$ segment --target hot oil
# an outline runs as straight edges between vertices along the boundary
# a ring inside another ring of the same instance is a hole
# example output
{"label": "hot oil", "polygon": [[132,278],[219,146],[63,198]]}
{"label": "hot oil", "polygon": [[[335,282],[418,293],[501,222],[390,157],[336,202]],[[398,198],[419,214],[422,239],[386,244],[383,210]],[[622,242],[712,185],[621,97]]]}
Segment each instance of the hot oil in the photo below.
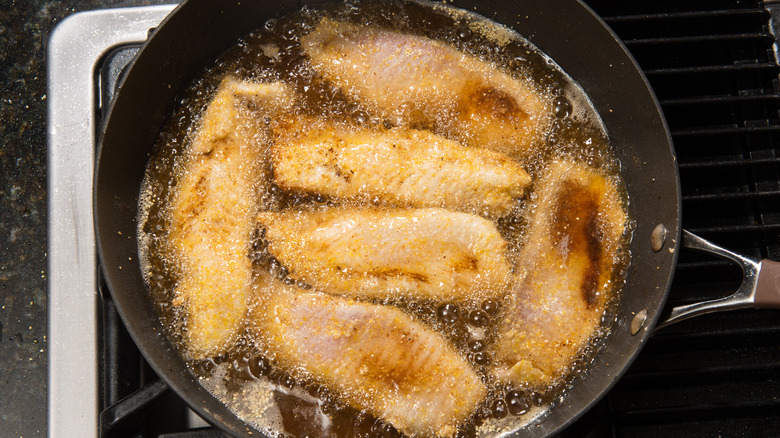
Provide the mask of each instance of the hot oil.
{"label": "hot oil", "polygon": [[[284,81],[293,87],[301,99],[292,113],[320,116],[336,124],[360,125],[380,130],[402,125],[420,129],[433,129],[439,122],[422,113],[411,111],[406,119],[390,120],[355,102],[314,74],[300,48],[300,41],[322,16],[434,38],[503,68],[519,80],[524,81],[551,101],[550,113],[533,154],[523,157],[522,165],[536,181],[551,160],[565,158],[585,162],[619,181],[619,164],[610,151],[605,130],[586,95],[549,58],[506,29],[462,11],[440,5],[394,2],[386,4],[338,3],[306,8],[288,17],[269,20],[230,49],[183,92],[181,102],[161,132],[156,155],[151,158],[142,191],[139,237],[145,274],[164,325],[170,329],[169,337],[185,353],[186,314],[171,303],[180,272],[167,238],[170,221],[169,204],[185,163],[184,151],[196,131],[199,120],[222,78],[227,75],[258,82]],[[247,332],[225,354],[204,361],[189,361],[193,373],[200,377],[203,385],[248,423],[273,435],[322,436],[396,436],[400,433],[382,421],[340,403],[336,397],[304,373],[291,375],[276,367],[270,353],[258,349]],[[551,388],[509,387],[495,384],[486,372],[491,360],[487,346],[495,336],[496,324],[505,301],[479,298],[464,303],[442,303],[410,299],[388,300],[385,304],[398,306],[444,335],[481,374],[490,388],[490,396],[461,428],[461,436],[493,436],[519,427],[539,415],[564,394],[565,387],[585,368],[599,347],[595,342]],[[259,188],[264,208],[279,210],[289,208],[328,209],[338,202],[320,195],[285,191],[268,182],[268,188]],[[533,195],[518,204],[510,215],[495,220],[515,259],[521,249]],[[253,236],[253,269],[272,272],[284,283],[297,285],[303,291],[312,287],[288,274],[285,267],[266,252],[260,229]],[[603,326],[595,337],[604,336],[614,316],[614,303],[605,313]],[[618,263],[621,273],[628,263],[628,254],[622,254]],[[623,280],[619,273],[614,280],[616,291]]]}

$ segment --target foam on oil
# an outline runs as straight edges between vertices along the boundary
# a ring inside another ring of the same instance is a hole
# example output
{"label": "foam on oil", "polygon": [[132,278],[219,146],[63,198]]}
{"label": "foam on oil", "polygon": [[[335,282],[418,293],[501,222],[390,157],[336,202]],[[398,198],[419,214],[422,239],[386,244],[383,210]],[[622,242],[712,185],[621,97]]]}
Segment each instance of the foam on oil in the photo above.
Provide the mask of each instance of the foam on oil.
{"label": "foam on oil", "polygon": [[[405,124],[423,128],[452,122],[432,120],[425,114],[413,114],[405,120],[386,120],[322,80],[312,71],[300,49],[300,38],[312,30],[322,16],[434,38],[501,68],[545,97],[550,103],[548,122],[537,134],[539,145],[521,164],[536,180],[553,158],[569,157],[595,167],[619,182],[619,163],[611,152],[601,120],[584,92],[549,58],[511,30],[467,12],[437,3],[397,3],[387,4],[339,3],[305,8],[291,16],[268,21],[256,31],[240,40],[182,94],[182,100],[161,133],[156,155],[150,159],[139,202],[139,240],[142,267],[164,324],[170,328],[169,336],[186,355],[183,333],[186,329],[186,314],[171,303],[179,274],[167,237],[172,195],[184,169],[184,151],[194,136],[200,118],[221,79],[229,74],[246,80],[265,82],[284,81],[294,86],[301,99],[293,113],[316,115],[337,124],[357,124],[382,129]],[[306,373],[290,373],[274,368],[271,353],[256,350],[250,336],[242,335],[226,354],[204,361],[190,361],[191,368],[208,390],[233,410],[243,420],[270,435],[357,436],[364,432],[390,437],[398,433],[377,419],[342,404],[331,393],[307,382]],[[483,348],[474,347],[475,342],[488,343],[495,335],[493,308],[502,305],[477,298],[444,310],[441,304],[423,300],[385,300],[383,304],[396,305],[446,336],[481,373],[485,372]],[[521,388],[528,405],[525,413],[501,417],[499,400],[506,399],[513,390],[485,379],[491,388],[489,398],[463,427],[461,432],[482,437],[505,435],[546,412],[550,405],[563,396],[571,377],[581,373],[598,347],[594,342],[555,386],[547,389]],[[327,209],[338,201],[306,193],[288,193],[265,180],[256,188],[266,209],[277,210],[286,208]],[[525,202],[519,202],[513,213],[496,222],[512,253],[519,253],[527,226],[524,222],[534,201],[533,192]],[[254,269],[270,270],[290,284],[298,280],[288,277],[280,263],[262,252],[255,238]],[[603,324],[594,338],[604,335],[610,324]],[[616,293],[622,278],[619,272],[614,281]],[[310,428],[301,428],[300,419],[307,418]],[[609,308],[603,319],[611,320]],[[621,259],[618,264],[624,268],[627,260]]]}

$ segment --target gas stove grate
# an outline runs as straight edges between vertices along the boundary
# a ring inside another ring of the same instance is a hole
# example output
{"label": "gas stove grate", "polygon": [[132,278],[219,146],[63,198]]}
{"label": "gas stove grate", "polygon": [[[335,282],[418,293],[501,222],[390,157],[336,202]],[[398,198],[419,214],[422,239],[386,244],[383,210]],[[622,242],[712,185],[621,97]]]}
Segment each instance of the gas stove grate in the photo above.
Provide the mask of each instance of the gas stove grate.
{"label": "gas stove grate", "polygon": [[[612,2],[596,0],[588,2],[622,38],[644,71],[661,104],[673,137],[679,165],[683,202],[683,227],[731,250],[756,257],[780,259],[780,103],[777,60],[773,50],[775,38],[770,31],[770,15],[761,2],[699,1]],[[657,437],[662,436],[774,436],[780,428],[780,319],[777,311],[738,311],[704,316],[670,326],[655,334],[630,370],[601,403],[561,436]],[[741,270],[733,264],[684,250],[680,257],[667,307],[726,296],[735,290],[741,279]]]}

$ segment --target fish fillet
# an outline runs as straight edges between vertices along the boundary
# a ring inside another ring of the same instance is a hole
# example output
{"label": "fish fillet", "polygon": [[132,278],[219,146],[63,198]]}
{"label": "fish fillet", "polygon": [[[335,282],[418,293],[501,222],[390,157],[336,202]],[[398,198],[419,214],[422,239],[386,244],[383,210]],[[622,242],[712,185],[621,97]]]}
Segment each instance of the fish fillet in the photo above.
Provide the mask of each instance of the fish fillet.
{"label": "fish fillet", "polygon": [[493,372],[499,379],[539,387],[545,386],[562,376],[597,330],[609,298],[619,286],[613,280],[627,226],[627,218],[618,190],[613,182],[585,165],[562,161],[553,163],[537,187],[537,203],[531,213],[528,236],[520,257],[520,264],[526,271],[516,281],[503,319],[499,324]]}
{"label": "fish fillet", "polygon": [[397,128],[383,131],[338,125],[311,117],[285,121],[274,126],[273,164],[275,181],[280,187],[318,193],[339,198],[376,201],[398,207],[441,207],[491,216],[502,216],[509,212],[530,181],[528,174],[514,161],[502,153],[487,150],[465,147],[430,132],[403,128]]}
{"label": "fish fillet", "polygon": [[318,292],[303,292],[260,274],[254,289],[258,300],[250,312],[251,326],[260,342],[279,366],[293,373],[300,373],[326,386],[352,407],[367,411],[408,435],[421,436],[452,436],[458,424],[467,419],[486,395],[486,387],[472,368],[443,337],[394,307],[359,302]]}
{"label": "fish fillet", "polygon": [[258,215],[259,225],[265,228],[269,252],[288,268],[292,277],[304,281],[320,290],[347,296],[382,299],[401,296],[442,300],[475,299],[498,296],[505,291],[511,278],[506,253],[506,243],[492,222],[474,215],[435,208],[421,209],[335,209],[325,211],[301,211],[263,212]]}
{"label": "fish fillet", "polygon": [[513,157],[521,156],[539,142],[550,119],[550,99],[538,92],[527,82],[514,78],[496,66],[435,40],[385,29],[355,25],[325,18],[321,20],[314,30],[302,38],[302,48],[316,71],[346,94],[382,117],[413,124],[418,123],[419,114],[433,123],[435,131],[469,146],[485,147],[508,154]]}
{"label": "fish fillet", "polygon": [[172,196],[169,240],[179,273],[173,304],[183,307],[186,317],[185,341],[189,354],[196,359],[220,354],[234,340],[246,313],[246,302],[251,286],[251,265],[248,255],[251,233],[254,228],[260,193],[267,177],[263,176],[264,149],[270,139],[261,118],[288,104],[290,99],[287,87],[280,83],[257,84],[226,78],[220,85],[215,96],[206,109],[192,142],[185,153],[184,164]]}

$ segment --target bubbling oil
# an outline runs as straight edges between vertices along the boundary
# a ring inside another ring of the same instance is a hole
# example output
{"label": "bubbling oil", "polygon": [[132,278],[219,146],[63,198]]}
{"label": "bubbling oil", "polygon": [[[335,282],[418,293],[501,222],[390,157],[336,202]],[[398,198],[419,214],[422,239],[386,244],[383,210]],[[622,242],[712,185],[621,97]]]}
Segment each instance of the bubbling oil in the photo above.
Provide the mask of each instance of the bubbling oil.
{"label": "bubbling oil", "polygon": [[[171,302],[181,274],[168,239],[171,217],[169,208],[176,184],[185,170],[184,153],[212,96],[224,76],[259,82],[283,81],[294,88],[300,99],[291,114],[314,115],[335,124],[358,125],[380,130],[402,125],[426,130],[440,123],[426,114],[412,113],[404,120],[389,120],[347,97],[343,92],[318,76],[312,69],[301,49],[301,38],[311,31],[322,17],[393,30],[434,39],[500,67],[550,101],[548,118],[538,135],[539,143],[530,156],[523,157],[522,165],[535,181],[553,159],[568,158],[594,166],[622,186],[619,163],[611,152],[603,124],[584,92],[549,58],[516,33],[486,19],[445,5],[420,2],[344,2],[305,7],[290,16],[268,20],[229,49],[182,92],[181,101],[162,130],[154,156],[150,159],[140,198],[139,236],[142,266],[159,314],[171,340],[186,357],[184,338],[187,314]],[[304,372],[288,372],[275,365],[272,353],[259,348],[248,330],[221,355],[204,360],[189,360],[188,365],[204,386],[247,423],[273,436],[401,436],[389,423],[346,405]],[[614,318],[616,298],[628,260],[628,252],[620,253],[612,297],[595,336],[566,372],[550,388],[512,387],[494,382],[487,371],[492,361],[487,347],[497,335],[496,328],[505,300],[481,297],[463,302],[438,302],[408,297],[384,300],[381,304],[397,306],[442,335],[458,349],[488,385],[490,395],[459,429],[458,436],[497,436],[527,424],[565,396],[566,386],[587,368]],[[262,190],[265,209],[327,209],[338,205],[340,201],[316,194],[287,191],[267,182],[268,187]],[[534,195],[517,204],[511,213],[494,221],[507,242],[510,261],[515,260],[521,247]],[[254,270],[270,272],[283,282],[306,290],[312,287],[291,275],[285,266],[269,253],[261,230],[254,231],[250,256]]]}

